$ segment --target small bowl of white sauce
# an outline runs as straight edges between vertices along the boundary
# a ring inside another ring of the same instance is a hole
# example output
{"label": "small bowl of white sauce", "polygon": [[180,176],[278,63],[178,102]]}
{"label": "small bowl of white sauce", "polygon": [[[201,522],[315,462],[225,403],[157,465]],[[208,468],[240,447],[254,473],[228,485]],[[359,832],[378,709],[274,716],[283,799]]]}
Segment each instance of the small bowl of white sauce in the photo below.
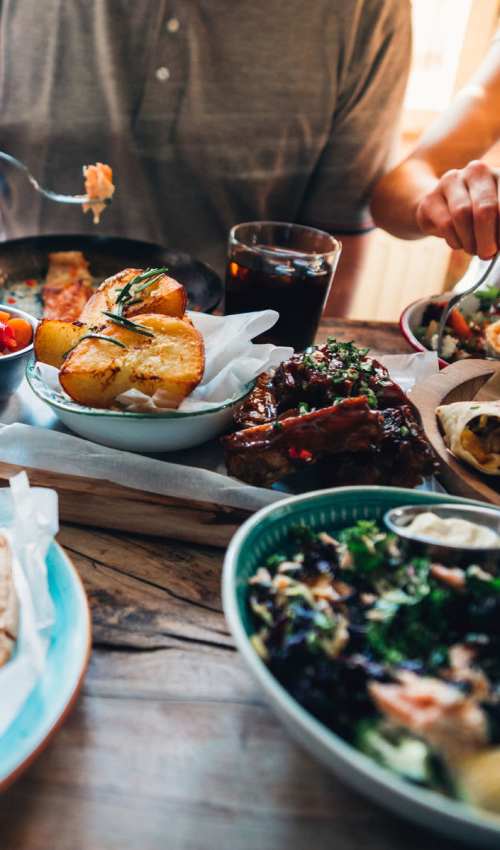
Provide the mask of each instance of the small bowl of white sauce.
{"label": "small bowl of white sauce", "polygon": [[417,552],[456,566],[476,564],[500,567],[500,510],[493,507],[482,507],[470,505],[459,506],[443,504],[435,507],[431,510],[425,506],[408,506],[392,509],[385,514],[384,520],[389,530],[410,543]]}

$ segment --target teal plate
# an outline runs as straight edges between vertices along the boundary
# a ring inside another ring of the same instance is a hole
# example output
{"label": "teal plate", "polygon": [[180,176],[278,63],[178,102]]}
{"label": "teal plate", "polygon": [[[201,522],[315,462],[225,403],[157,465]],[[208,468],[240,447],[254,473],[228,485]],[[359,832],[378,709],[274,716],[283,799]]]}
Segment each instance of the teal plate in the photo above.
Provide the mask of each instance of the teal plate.
{"label": "teal plate", "polygon": [[55,607],[55,620],[45,668],[42,676],[14,721],[0,738],[0,790],[3,790],[19,776],[39,754],[62,723],[73,706],[83,681],[89,658],[91,633],[89,609],[85,592],[77,572],[59,545],[52,542],[46,558],[50,591]]}
{"label": "teal plate", "polygon": [[226,552],[222,583],[224,612],[235,641],[251,671],[263,689],[271,706],[298,742],[344,780],[362,793],[404,817],[458,839],[498,848],[500,844],[500,819],[434,792],[411,784],[377,764],[331,731],[305,709],[282,687],[256,653],[249,640],[253,628],[247,602],[248,579],[270,554],[276,552],[287,537],[291,526],[302,521],[314,529],[333,532],[359,519],[382,519],[386,511],[394,507],[415,504],[432,506],[445,503],[483,505],[479,503],[443,494],[386,487],[368,486],[335,488],[292,497],[263,508],[247,520],[235,534]]}

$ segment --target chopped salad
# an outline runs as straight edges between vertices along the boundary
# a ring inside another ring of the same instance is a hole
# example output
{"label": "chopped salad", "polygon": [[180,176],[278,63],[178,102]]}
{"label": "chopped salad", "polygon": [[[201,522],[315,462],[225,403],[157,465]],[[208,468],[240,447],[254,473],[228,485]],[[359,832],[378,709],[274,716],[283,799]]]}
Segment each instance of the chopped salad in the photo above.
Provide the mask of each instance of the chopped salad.
{"label": "chopped salad", "polygon": [[[451,362],[470,357],[500,356],[500,288],[490,287],[475,292],[472,296],[464,299],[459,308],[454,308],[449,315],[443,340],[443,358]],[[439,322],[446,302],[431,302],[426,308],[421,323],[416,332],[416,336],[423,345],[432,350],[436,350]]]}
{"label": "chopped salad", "polygon": [[403,542],[373,521],[362,520],[336,534],[316,533],[301,524],[293,529],[283,550],[268,557],[249,580],[248,601],[255,629],[251,641],[256,651],[285,688],[318,719],[382,765],[410,781],[500,813],[500,576],[472,563],[465,567],[445,565],[412,552]]}
{"label": "chopped salad", "polygon": [[31,324],[22,317],[18,317],[5,311],[0,310],[0,356],[13,353],[22,350],[32,343],[33,331]]}

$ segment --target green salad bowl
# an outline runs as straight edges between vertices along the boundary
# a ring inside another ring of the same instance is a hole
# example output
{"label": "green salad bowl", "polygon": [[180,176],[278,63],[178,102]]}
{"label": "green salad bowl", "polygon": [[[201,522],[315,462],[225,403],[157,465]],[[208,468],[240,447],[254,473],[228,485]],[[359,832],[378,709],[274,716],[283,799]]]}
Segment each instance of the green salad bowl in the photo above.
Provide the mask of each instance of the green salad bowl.
{"label": "green salad bowl", "polygon": [[362,486],[324,490],[285,499],[259,511],[244,523],[232,539],[225,557],[222,584],[224,612],[236,644],[252,673],[264,691],[271,707],[299,743],[344,781],[363,794],[399,815],[458,840],[483,846],[500,847],[500,819],[436,792],[414,785],[379,765],[329,729],[304,708],[285,690],[256,653],[249,639],[253,630],[251,615],[247,605],[248,579],[268,556],[278,551],[293,525],[302,522],[317,531],[325,530],[332,533],[360,519],[375,519],[382,523],[384,514],[391,508],[407,505],[437,505],[445,503],[482,505],[476,502],[441,494],[388,487]]}

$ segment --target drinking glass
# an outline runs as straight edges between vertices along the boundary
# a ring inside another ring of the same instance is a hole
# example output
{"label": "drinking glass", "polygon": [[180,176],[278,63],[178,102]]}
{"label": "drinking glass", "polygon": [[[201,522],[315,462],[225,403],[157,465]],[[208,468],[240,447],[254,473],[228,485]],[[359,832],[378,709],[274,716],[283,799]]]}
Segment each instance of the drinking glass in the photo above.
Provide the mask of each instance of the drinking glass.
{"label": "drinking glass", "polygon": [[225,309],[226,315],[272,308],[279,313],[279,319],[275,326],[257,338],[256,342],[271,342],[277,345],[293,346],[296,351],[302,351],[313,344],[322,312],[328,296],[341,251],[341,243],[328,233],[311,227],[282,222],[250,222],[234,225],[229,234]]}

